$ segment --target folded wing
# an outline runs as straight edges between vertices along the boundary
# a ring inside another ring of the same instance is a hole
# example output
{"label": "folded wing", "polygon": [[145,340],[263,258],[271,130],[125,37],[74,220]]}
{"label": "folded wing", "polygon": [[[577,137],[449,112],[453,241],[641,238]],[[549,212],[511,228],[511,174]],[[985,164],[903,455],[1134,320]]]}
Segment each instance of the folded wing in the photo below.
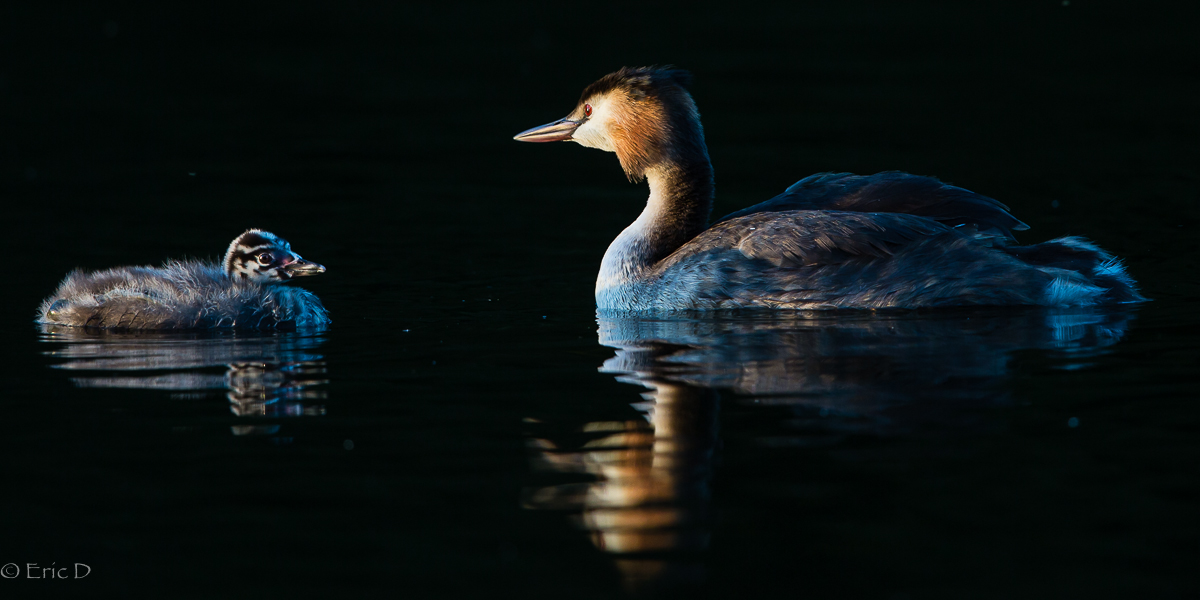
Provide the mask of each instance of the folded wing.
{"label": "folded wing", "polygon": [[1013,241],[1012,231],[1028,229],[1027,225],[1011,215],[1005,205],[991,198],[931,178],[899,172],[885,172],[862,177],[848,173],[823,173],[810,176],[794,184],[781,194],[769,200],[723,217],[715,223],[721,223],[754,214],[793,211],[842,211],[864,213],[891,213],[915,215],[928,218],[948,226],[972,228],[981,235]]}

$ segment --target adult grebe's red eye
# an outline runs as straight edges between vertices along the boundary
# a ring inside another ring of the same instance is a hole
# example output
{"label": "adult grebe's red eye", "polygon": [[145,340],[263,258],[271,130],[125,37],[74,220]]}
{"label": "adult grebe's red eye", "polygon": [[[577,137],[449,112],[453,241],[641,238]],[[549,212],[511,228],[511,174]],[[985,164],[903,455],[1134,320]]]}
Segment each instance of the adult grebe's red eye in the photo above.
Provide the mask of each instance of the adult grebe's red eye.
{"label": "adult grebe's red eye", "polygon": [[592,108],[589,104],[585,104],[584,110],[585,114],[585,117],[590,117],[592,113]]}

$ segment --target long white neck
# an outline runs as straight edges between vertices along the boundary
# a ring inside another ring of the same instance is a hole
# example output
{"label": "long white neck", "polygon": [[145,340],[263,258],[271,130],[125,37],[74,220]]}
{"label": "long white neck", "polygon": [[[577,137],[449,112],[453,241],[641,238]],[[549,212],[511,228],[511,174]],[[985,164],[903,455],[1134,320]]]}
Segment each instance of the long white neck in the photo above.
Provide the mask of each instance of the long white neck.
{"label": "long white neck", "polygon": [[596,286],[597,297],[607,289],[639,282],[646,277],[656,264],[704,230],[711,212],[713,193],[713,176],[707,153],[702,150],[690,158],[676,158],[649,169],[644,173],[651,191],[645,208],[637,219],[610,244],[603,258]]}

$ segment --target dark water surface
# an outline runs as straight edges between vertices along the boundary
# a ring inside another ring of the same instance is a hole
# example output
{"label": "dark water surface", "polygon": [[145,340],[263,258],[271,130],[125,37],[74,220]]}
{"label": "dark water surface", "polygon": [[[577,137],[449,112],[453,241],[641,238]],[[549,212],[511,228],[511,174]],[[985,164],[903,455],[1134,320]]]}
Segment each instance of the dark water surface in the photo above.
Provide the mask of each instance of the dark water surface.
{"label": "dark water surface", "polygon": [[[1195,9],[1144,9],[1076,1],[978,5],[861,3],[669,9],[557,4],[213,5],[193,9],[92,4],[5,10],[0,95],[6,122],[0,188],[6,203],[4,350],[0,563],[18,565],[19,577],[0,579],[1,597],[117,594],[133,597],[618,597],[628,594],[845,598],[1200,598],[1200,316],[1192,255],[1200,219],[1200,66],[1194,42]],[[584,84],[624,64],[673,63],[692,71],[718,180],[718,215],[766,199],[810,172],[903,170],[932,175],[1000,199],[1033,228],[1021,241],[1084,234],[1123,258],[1153,303],[1122,309],[684,315],[664,320],[595,314],[591,286],[605,245],[638,214],[646,189],[626,183],[613,156],[565,144],[515,144],[512,134],[567,114]],[[168,257],[215,256],[245,227],[272,229],[329,272],[303,283],[332,310],[333,327],[315,334],[111,335],[35,328],[33,310],[70,268],[159,263]],[[89,565],[87,578],[29,580],[28,563],[38,568]]]}

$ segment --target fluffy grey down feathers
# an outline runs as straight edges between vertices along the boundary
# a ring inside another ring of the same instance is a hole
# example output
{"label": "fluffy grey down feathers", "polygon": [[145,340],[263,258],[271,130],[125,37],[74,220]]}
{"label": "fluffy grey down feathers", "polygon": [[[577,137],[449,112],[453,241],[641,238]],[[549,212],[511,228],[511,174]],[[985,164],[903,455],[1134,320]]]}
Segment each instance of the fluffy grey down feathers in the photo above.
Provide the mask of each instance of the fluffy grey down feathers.
{"label": "fluffy grey down feathers", "polygon": [[232,280],[217,263],[190,260],[168,262],[162,267],[122,267],[94,272],[74,271],[67,275],[54,294],[42,302],[37,319],[39,323],[113,329],[148,330],[176,330],[226,328],[271,330],[275,329],[322,328],[330,323],[327,311],[315,295],[305,290],[281,285]]}

